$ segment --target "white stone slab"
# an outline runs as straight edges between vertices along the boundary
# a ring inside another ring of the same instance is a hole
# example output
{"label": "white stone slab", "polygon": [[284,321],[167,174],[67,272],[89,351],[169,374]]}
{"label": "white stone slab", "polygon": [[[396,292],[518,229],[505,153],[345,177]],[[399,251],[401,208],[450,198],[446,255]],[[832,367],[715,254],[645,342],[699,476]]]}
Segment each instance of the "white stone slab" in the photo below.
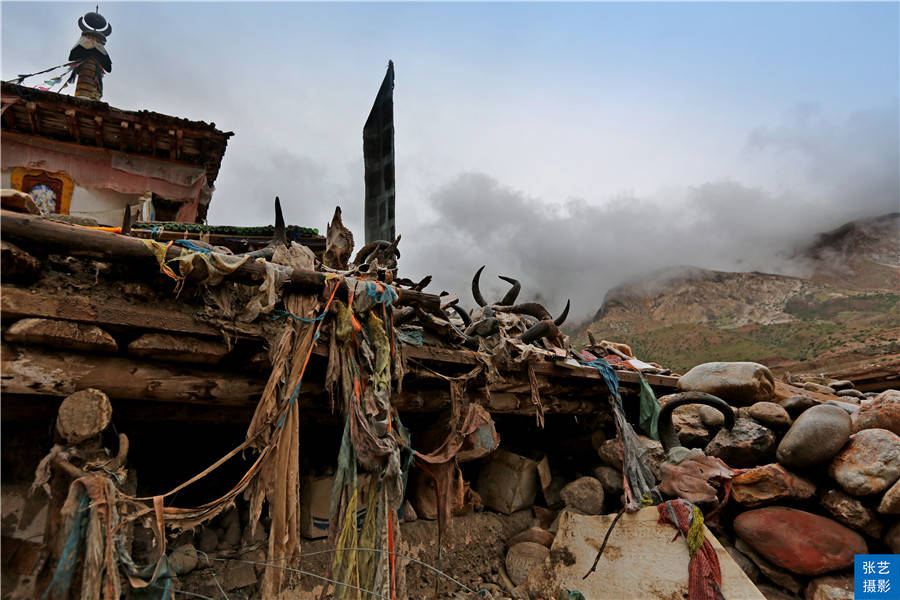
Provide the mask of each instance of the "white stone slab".
{"label": "white stone slab", "polygon": [[[607,530],[615,515],[590,516],[564,511],[560,514],[559,529],[553,544],[550,558],[532,572],[523,587],[534,596],[554,597],[562,590],[579,590],[590,600],[633,600],[637,599],[688,600],[688,565],[690,559],[685,541],[672,525],[658,523],[657,507],[649,507],[632,514],[624,514],[617,524],[596,569],[587,579],[582,579],[592,565]],[[706,537],[716,550],[723,577],[723,593],[726,599],[759,600],[766,599],[705,526]]]}

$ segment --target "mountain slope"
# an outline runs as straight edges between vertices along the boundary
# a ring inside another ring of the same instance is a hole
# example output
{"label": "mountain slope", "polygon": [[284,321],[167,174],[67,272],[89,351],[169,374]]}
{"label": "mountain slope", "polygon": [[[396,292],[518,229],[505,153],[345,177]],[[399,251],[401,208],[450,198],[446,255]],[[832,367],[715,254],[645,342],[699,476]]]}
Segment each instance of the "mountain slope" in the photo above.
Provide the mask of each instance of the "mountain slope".
{"label": "mountain slope", "polygon": [[810,277],[803,278],[763,273],[731,273],[687,267],[672,269],[611,289],[587,330],[597,337],[629,343],[639,357],[682,370],[709,360],[751,360],[785,368],[809,361],[826,359],[832,362],[900,352],[900,239],[897,235],[900,213],[872,219],[852,222],[822,235],[808,248],[803,249],[795,256],[809,267]]}

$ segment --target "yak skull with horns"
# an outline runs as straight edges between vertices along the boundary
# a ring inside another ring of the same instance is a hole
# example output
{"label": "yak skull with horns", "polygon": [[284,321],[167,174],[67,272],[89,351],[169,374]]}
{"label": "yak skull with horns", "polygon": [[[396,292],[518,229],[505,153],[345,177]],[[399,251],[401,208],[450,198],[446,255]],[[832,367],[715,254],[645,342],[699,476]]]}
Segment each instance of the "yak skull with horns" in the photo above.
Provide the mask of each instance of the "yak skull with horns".
{"label": "yak skull with horns", "polygon": [[530,316],[538,320],[520,335],[519,339],[525,343],[531,343],[541,338],[545,338],[556,345],[561,345],[561,334],[559,328],[566,320],[570,307],[569,299],[562,313],[555,320],[543,305],[533,302],[518,304],[514,304],[521,289],[521,285],[518,280],[501,275],[499,278],[511,284],[511,288],[499,302],[489,305],[485,300],[480,290],[480,278],[485,266],[481,266],[476,273],[472,281],[472,293],[475,300],[482,308],[482,320],[469,325],[469,329],[475,328],[481,323],[492,318],[497,319],[493,316],[493,312],[504,312]]}

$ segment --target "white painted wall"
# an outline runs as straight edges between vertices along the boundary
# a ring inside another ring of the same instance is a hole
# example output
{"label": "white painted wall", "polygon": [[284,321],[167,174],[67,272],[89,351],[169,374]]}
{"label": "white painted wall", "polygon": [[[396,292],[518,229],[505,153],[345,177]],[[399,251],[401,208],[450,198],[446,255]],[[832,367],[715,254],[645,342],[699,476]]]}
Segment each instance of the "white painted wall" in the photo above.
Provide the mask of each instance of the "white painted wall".
{"label": "white painted wall", "polygon": [[83,188],[75,184],[69,212],[73,215],[88,217],[97,220],[99,224],[113,226],[121,225],[125,206],[140,204],[140,196],[131,194],[125,194],[109,190]]}

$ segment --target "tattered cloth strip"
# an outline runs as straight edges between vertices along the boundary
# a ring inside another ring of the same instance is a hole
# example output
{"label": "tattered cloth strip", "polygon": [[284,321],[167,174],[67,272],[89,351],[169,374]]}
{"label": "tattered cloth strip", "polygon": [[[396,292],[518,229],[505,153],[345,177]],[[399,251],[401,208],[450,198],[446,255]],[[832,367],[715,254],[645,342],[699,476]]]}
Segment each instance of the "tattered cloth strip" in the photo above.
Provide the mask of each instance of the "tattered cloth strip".
{"label": "tattered cloth strip", "polygon": [[610,404],[614,417],[618,436],[623,446],[623,484],[626,501],[625,506],[628,512],[634,512],[641,509],[644,505],[643,498],[651,498],[652,489],[655,485],[655,477],[648,464],[643,458],[640,443],[631,425],[626,419],[621,396],[618,390],[619,384],[618,377],[612,367],[603,360],[597,360],[587,364],[598,369],[606,382],[609,392]]}
{"label": "tattered cloth strip", "polygon": [[[332,576],[336,582],[334,599],[359,598],[359,588],[392,598],[396,597],[396,582],[391,555],[398,542],[399,529],[393,526],[402,501],[404,477],[398,435],[402,428],[391,406],[392,381],[391,374],[393,341],[389,304],[396,298],[365,281],[361,286],[354,282],[350,287],[347,305],[335,300],[335,321],[325,385],[333,393],[339,393],[345,424],[332,493],[330,535],[336,551],[332,567]],[[358,531],[357,515],[362,491],[357,474],[357,467],[368,473],[368,484],[365,490],[367,510],[362,532]]]}
{"label": "tattered cloth strip", "polygon": [[77,479],[70,485],[68,497],[61,511],[69,533],[59,562],[50,585],[42,597],[68,597],[74,571],[80,557],[82,563],[80,600],[118,600],[121,594],[121,584],[119,576],[116,546],[114,534],[119,522],[116,504],[116,488],[106,476],[91,475]]}
{"label": "tattered cloth strip", "polygon": [[39,463],[35,471],[35,478],[30,489],[29,493],[32,494],[39,488],[43,489],[48,498],[52,498],[51,487],[49,483],[52,475],[52,464],[55,459],[68,461],[74,456],[78,456],[77,449],[59,444],[55,444],[50,451]]}
{"label": "tattered cloth strip", "polygon": [[658,401],[652,389],[649,385],[642,373],[638,370],[640,381],[639,423],[643,431],[651,438],[655,440],[659,440],[658,424],[658,419],[661,409]]}
{"label": "tattered cloth strip", "polygon": [[705,536],[703,514],[697,506],[685,500],[677,499],[658,504],[659,523],[673,524],[685,540],[690,555],[689,570],[689,599],[694,600],[725,600],[721,590],[722,578],[719,562],[714,548]]}

